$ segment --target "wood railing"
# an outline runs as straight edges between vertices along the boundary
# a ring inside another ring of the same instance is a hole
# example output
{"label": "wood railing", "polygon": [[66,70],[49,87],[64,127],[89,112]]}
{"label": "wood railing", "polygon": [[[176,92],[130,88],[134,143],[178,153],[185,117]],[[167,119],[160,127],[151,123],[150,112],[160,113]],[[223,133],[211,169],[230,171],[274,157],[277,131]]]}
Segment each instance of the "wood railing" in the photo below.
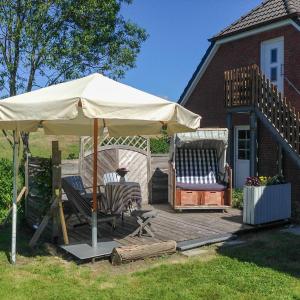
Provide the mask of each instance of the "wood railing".
{"label": "wood railing", "polygon": [[271,83],[261,71],[257,65],[253,65],[232,70],[225,71],[225,106],[228,108],[248,106],[252,107],[264,115],[285,141],[300,155],[300,141],[299,137],[300,125],[300,115],[295,109],[277,89],[275,85]]}

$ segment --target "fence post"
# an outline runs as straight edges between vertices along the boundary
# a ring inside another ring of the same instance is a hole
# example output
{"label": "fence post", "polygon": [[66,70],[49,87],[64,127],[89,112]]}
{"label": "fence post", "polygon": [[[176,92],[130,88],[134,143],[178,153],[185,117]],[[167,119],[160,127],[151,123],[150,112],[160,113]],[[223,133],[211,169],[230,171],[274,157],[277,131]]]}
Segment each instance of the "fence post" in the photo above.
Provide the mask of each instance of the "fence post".
{"label": "fence post", "polygon": [[227,157],[226,159],[233,171],[234,169],[234,134],[233,119],[232,112],[227,112],[226,120],[227,122],[227,127],[229,132],[228,137],[228,146]]}
{"label": "fence post", "polygon": [[[53,141],[52,144],[52,193],[53,197],[56,197],[57,192],[55,191],[59,190],[60,195],[58,195],[58,199],[61,195],[61,151],[59,151],[59,146],[58,141]],[[57,242],[58,238],[59,223],[58,212],[58,207],[55,208],[55,212],[53,215],[52,241]]]}
{"label": "fence post", "polygon": [[26,156],[25,167],[25,185],[26,189],[25,196],[25,219],[27,219],[28,215],[28,201],[29,187],[29,155],[27,152]]}

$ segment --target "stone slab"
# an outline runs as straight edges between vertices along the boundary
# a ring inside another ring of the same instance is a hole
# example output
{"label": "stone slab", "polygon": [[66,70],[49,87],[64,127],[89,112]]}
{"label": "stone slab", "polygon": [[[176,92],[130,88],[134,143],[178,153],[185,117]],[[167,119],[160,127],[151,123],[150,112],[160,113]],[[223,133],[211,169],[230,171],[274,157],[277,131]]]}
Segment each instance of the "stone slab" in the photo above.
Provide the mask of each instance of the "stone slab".
{"label": "stone slab", "polygon": [[86,243],[69,245],[61,245],[60,248],[61,248],[72,255],[80,259],[81,260],[85,260],[95,258],[107,257],[111,255],[112,251],[115,247],[119,247],[121,244],[115,241],[111,240],[104,239],[100,240],[97,245],[98,246],[94,248],[90,245]]}
{"label": "stone slab", "polygon": [[182,252],[181,254],[187,257],[191,257],[195,256],[204,255],[208,253],[210,251],[206,249],[196,248],[195,249],[187,250]]}

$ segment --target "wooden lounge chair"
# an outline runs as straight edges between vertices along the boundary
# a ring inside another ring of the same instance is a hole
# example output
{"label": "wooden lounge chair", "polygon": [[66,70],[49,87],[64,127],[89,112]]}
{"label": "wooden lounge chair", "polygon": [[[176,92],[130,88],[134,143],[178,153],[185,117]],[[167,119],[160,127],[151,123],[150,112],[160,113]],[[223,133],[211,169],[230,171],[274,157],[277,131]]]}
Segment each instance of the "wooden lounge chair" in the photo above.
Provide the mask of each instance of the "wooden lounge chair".
{"label": "wooden lounge chair", "polygon": [[[85,187],[81,176],[68,176],[63,178],[75,189],[80,193],[80,195],[84,196],[88,198],[92,199],[92,194],[91,192],[87,192],[87,190],[91,190],[93,188],[91,187]],[[102,189],[100,189],[104,186],[98,185],[97,188],[98,191],[96,192],[100,195],[102,193]]]}
{"label": "wooden lounge chair", "polygon": [[[80,214],[82,215],[89,225],[91,225],[92,213],[92,205],[91,198],[87,197],[84,196],[86,195],[82,195],[78,189],[74,188],[70,182],[72,180],[71,179],[67,177],[62,179],[62,187],[66,194],[68,199]],[[115,215],[111,215],[105,214],[99,210],[98,215],[98,223],[108,222],[112,222],[112,227],[115,228],[116,224],[116,220],[117,216]]]}

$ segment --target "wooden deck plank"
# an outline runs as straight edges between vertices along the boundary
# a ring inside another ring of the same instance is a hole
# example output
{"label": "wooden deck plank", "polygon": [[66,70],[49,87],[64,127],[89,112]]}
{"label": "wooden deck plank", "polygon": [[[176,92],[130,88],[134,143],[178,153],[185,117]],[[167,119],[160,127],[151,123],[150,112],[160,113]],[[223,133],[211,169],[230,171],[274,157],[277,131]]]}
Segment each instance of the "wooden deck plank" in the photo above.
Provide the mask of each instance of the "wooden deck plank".
{"label": "wooden deck plank", "polygon": [[175,228],[176,228],[179,230],[184,230],[185,228],[191,230],[191,229],[194,230],[206,232],[212,232],[218,233],[223,232],[218,230],[217,230],[211,226],[207,226],[202,223],[198,223],[194,221],[189,221],[191,220],[186,221],[185,219],[181,218],[179,218],[175,219],[165,214],[163,216],[164,220],[162,221],[159,217],[154,220],[153,224],[158,223],[160,223],[173,224]]}
{"label": "wooden deck plank", "polygon": [[[118,242],[123,245],[146,244],[162,241],[173,240],[180,242],[198,239],[208,239],[217,235],[224,234],[233,234],[242,229],[247,229],[252,227],[242,224],[242,216],[240,210],[229,209],[225,214],[217,211],[207,212],[195,211],[189,212],[185,211],[180,213],[175,212],[170,206],[163,204],[157,204],[153,206],[145,206],[144,209],[154,209],[158,211],[158,216],[152,222],[153,229],[155,234],[154,238],[145,236],[139,237],[133,237],[129,235],[137,228],[136,218],[126,214],[123,222],[119,219],[117,222],[117,228],[112,232],[110,224],[101,223],[99,227],[99,232],[102,237],[109,238]],[[91,230],[89,226],[84,226],[73,228],[72,225],[78,222],[75,218],[71,218],[68,223],[68,228],[69,238],[71,243],[90,242],[91,238]]]}

